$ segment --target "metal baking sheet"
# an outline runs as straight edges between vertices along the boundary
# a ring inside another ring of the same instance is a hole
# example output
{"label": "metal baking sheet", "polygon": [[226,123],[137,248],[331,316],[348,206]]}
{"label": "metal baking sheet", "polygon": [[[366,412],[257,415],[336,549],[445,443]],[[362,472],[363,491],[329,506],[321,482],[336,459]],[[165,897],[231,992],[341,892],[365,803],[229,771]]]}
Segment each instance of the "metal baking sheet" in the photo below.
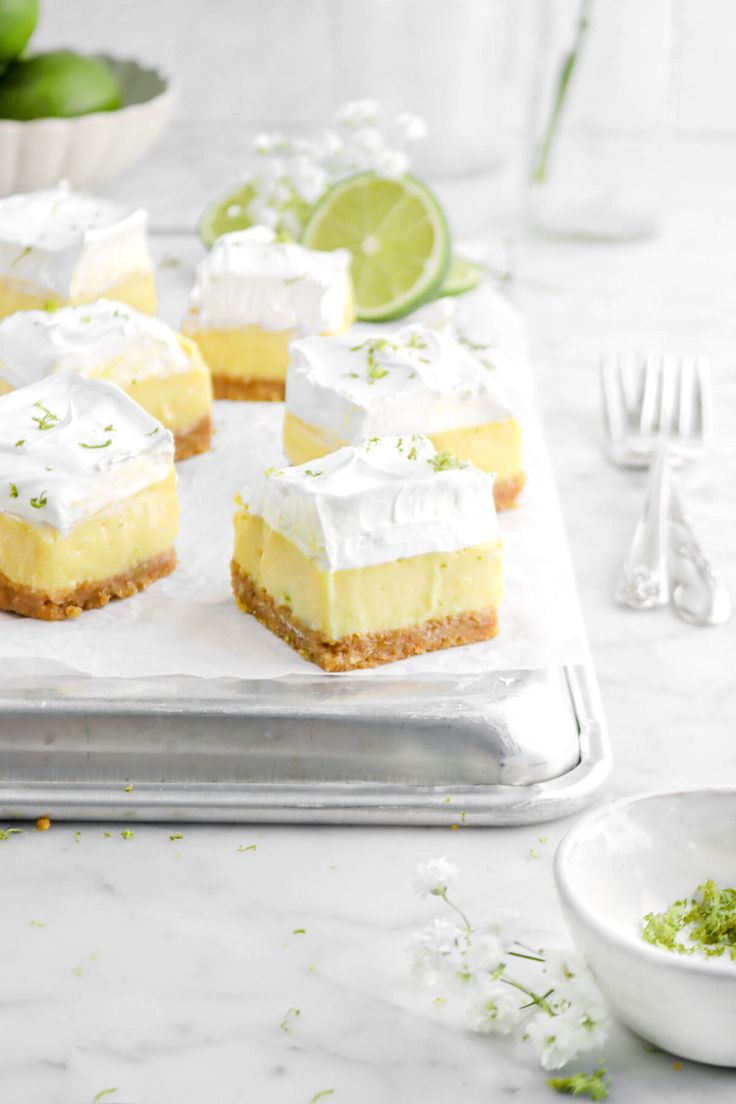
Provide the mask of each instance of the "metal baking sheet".
{"label": "metal baking sheet", "polygon": [[567,815],[591,801],[610,770],[610,753],[593,669],[586,665],[447,678],[432,676],[385,680],[315,677],[263,680],[57,678],[4,680],[0,693],[0,818],[34,818],[45,813],[55,819],[386,824],[500,825],[530,823]]}

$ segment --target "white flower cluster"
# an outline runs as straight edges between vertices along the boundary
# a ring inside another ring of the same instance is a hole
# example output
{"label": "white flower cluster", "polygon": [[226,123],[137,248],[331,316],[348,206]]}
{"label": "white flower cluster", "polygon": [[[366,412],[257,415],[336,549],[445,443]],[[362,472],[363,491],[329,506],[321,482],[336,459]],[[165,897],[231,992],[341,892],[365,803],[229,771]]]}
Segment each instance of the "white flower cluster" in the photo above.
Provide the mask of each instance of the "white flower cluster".
{"label": "white flower cluster", "polygon": [[395,177],[402,175],[410,168],[406,145],[425,136],[426,127],[422,119],[410,113],[402,113],[394,117],[385,117],[377,101],[366,99],[345,104],[336,114],[334,125],[310,138],[288,138],[281,133],[259,134],[254,141],[254,149],[263,161],[262,168],[248,180],[255,194],[246,209],[251,221],[266,225],[291,237],[298,237],[310,209],[332,183],[359,172],[372,171],[382,176]]}
{"label": "white flower cluster", "polygon": [[[411,969],[424,983],[462,1000],[466,1026],[477,1032],[507,1036],[524,1048],[531,1050],[545,1070],[558,1069],[580,1054],[600,1046],[607,1034],[608,1019],[603,1000],[584,961],[573,953],[545,952],[526,947],[517,916],[503,912],[478,927],[453,919],[436,918],[413,936],[408,952]],[[445,859],[435,859],[419,865],[414,885],[420,896],[437,895],[461,916],[460,910],[448,899],[448,887],[455,883],[460,871]]]}

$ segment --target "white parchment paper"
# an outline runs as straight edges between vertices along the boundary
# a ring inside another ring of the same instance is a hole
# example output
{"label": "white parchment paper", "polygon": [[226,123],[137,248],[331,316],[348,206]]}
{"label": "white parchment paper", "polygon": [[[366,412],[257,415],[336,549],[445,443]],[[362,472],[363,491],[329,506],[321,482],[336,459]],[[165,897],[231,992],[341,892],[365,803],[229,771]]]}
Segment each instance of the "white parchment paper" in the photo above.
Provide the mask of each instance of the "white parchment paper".
{"label": "white parchment paper", "polygon": [[[283,464],[278,440],[283,407],[275,404],[242,404],[216,403],[214,451],[178,465],[183,520],[177,548],[180,563],[175,573],[134,598],[116,602],[66,623],[45,623],[0,613],[0,661],[23,660],[23,673],[57,673],[72,670],[98,676],[192,675],[267,678],[316,670],[253,619],[237,610],[230,592],[229,569],[232,547],[233,497],[249,468]],[[579,662],[584,654],[584,637],[559,511],[535,414],[525,419],[525,458],[528,480],[520,508],[500,515],[504,542],[505,595],[501,613],[501,633],[494,641],[422,656],[376,670],[380,676],[431,671],[465,673]],[[7,674],[19,665],[1,662]]]}
{"label": "white parchment paper", "polygon": [[[137,677],[180,674],[207,677],[274,678],[297,674],[317,674],[317,669],[236,607],[230,591],[233,498],[250,470],[285,463],[280,447],[282,404],[215,403],[215,434],[212,452],[178,464],[182,519],[177,548],[179,564],[175,573],[134,598],[118,601],[66,623],[46,623],[0,613],[0,674],[46,675],[73,672],[102,677]],[[390,677],[433,672],[464,674],[575,663],[585,658],[586,642],[556,494],[536,412],[530,405],[523,413],[524,459],[528,481],[518,509],[501,514],[504,549],[505,596],[500,616],[500,633],[496,640],[417,657],[366,672],[328,676],[333,678]],[[517,359],[519,375],[527,376],[526,365]],[[480,295],[477,308],[488,306]]]}

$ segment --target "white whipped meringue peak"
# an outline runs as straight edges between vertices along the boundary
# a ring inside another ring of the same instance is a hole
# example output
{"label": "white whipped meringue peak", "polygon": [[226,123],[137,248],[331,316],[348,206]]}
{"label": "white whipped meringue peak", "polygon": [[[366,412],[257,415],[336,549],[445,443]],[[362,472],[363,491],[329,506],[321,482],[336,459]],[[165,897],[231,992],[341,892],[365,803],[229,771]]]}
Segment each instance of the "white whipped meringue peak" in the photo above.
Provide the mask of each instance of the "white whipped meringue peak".
{"label": "white whipped meringue peak", "polygon": [[174,453],[173,436],[115,385],[64,372],[0,397],[0,511],[28,522],[50,526],[64,534],[82,520],[164,479],[172,469]]}
{"label": "white whipped meringue peak", "polygon": [[368,439],[306,464],[280,469],[268,469],[241,492],[241,499],[248,510],[292,542],[322,570],[331,571],[361,567],[434,552],[450,552],[499,540],[499,529],[493,501],[493,477],[445,453],[438,453],[427,438],[411,434]]}
{"label": "white whipped meringue peak", "polygon": [[513,414],[499,380],[469,350],[448,333],[439,332],[414,323],[395,332],[368,336],[352,334],[333,337],[311,337],[292,342],[286,384],[286,411],[309,424],[328,430],[338,437],[351,442],[365,436],[404,433],[430,434],[507,419]]}
{"label": "white whipped meringue peak", "polygon": [[190,362],[175,332],[163,321],[141,313],[122,303],[101,299],[92,303],[66,307],[51,311],[20,311],[0,321],[0,377],[15,388],[33,383],[55,372],[74,371],[84,375],[96,375],[99,370],[114,362],[114,381],[123,387],[135,379],[174,374],[187,370]]}
{"label": "white whipped meringue peak", "polygon": [[300,334],[329,332],[343,328],[351,299],[350,253],[342,248],[328,253],[312,250],[295,243],[278,241],[274,231],[264,226],[254,226],[246,230],[225,234],[216,240],[210,252],[198,267],[196,282],[191,294],[186,328],[194,330],[206,327],[229,328],[253,324],[270,331],[295,330]]}
{"label": "white whipped meringue peak", "polygon": [[109,201],[70,191],[67,185],[62,183],[53,189],[14,195],[0,201],[0,278],[34,286],[66,299],[97,295],[112,287],[133,272],[149,270],[151,265],[146,236],[147,214],[142,210],[131,210]]}

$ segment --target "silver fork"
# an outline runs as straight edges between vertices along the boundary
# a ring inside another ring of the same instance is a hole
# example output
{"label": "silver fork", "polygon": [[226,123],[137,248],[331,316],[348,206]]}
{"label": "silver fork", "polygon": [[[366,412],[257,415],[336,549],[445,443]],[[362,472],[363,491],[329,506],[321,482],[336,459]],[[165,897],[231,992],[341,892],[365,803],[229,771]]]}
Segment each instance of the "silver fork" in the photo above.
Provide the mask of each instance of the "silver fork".
{"label": "silver fork", "polygon": [[671,467],[701,457],[711,433],[712,405],[709,365],[704,358],[686,359],[670,356],[641,358],[620,355],[605,357],[601,363],[601,378],[609,457],[618,465],[636,468],[652,466],[645,506],[614,594],[617,600],[635,609],[651,609],[670,601],[670,579],[674,584],[673,601],[677,614],[695,624],[720,624],[731,616],[730,598],[701,547],[671,482]]}

